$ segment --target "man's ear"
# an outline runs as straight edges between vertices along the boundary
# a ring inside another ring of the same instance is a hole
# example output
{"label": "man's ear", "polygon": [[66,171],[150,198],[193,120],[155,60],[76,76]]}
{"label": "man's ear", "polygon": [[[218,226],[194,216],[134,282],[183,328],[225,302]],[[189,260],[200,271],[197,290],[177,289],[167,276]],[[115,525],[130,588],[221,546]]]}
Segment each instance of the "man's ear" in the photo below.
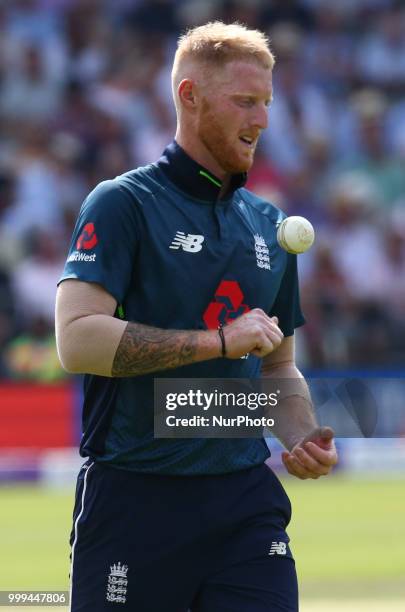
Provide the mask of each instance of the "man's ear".
{"label": "man's ear", "polygon": [[190,79],[183,79],[180,83],[178,87],[178,95],[181,103],[186,109],[190,111],[194,111],[196,107],[196,86],[194,81]]}

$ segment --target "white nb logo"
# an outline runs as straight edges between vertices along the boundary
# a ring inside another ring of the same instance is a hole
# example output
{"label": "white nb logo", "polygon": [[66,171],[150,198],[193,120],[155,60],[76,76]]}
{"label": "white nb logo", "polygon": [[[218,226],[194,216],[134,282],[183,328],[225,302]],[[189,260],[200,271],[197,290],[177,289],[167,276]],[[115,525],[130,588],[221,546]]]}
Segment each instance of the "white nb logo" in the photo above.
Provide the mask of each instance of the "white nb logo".
{"label": "white nb logo", "polygon": [[201,235],[187,234],[187,235],[183,232],[177,231],[175,237],[169,248],[172,249],[178,249],[181,247],[184,251],[194,253],[199,252],[202,248],[202,244],[205,238]]}
{"label": "white nb logo", "polygon": [[270,550],[268,554],[272,556],[273,555],[285,555],[286,553],[286,543],[282,542],[273,542],[272,541]]}

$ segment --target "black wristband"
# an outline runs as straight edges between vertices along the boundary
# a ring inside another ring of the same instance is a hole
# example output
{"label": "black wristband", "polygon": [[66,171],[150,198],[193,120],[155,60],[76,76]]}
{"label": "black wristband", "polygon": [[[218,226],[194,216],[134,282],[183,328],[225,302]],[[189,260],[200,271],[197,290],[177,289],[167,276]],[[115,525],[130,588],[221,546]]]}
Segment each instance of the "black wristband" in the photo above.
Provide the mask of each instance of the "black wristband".
{"label": "black wristband", "polygon": [[221,350],[222,357],[226,357],[226,346],[224,333],[223,326],[220,324],[218,328],[218,331],[220,339],[221,339],[222,351]]}

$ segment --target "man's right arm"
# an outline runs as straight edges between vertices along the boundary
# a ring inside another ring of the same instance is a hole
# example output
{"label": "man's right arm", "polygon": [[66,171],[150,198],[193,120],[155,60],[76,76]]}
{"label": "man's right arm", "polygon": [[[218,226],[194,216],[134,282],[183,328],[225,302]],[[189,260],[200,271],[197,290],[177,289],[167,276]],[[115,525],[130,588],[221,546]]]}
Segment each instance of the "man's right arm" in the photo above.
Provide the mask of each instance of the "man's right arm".
{"label": "man's right arm", "polygon": [[[192,330],[166,330],[134,322],[123,321],[113,317],[117,306],[116,300],[99,284],[67,279],[58,288],[56,303],[56,337],[59,356],[63,367],[71,373],[87,373],[111,377],[122,377],[137,376],[221,357],[221,343],[217,330],[198,331]],[[256,309],[241,317],[224,329],[228,358],[236,359],[249,352],[261,357],[276,349],[283,337],[275,319],[270,319],[262,310]]]}

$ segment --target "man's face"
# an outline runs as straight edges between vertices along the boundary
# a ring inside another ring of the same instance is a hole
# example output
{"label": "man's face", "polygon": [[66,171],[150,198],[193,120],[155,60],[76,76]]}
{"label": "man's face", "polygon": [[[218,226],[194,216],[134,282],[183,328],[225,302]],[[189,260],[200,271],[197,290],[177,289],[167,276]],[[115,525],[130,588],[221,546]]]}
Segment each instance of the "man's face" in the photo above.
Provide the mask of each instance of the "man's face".
{"label": "man's face", "polygon": [[268,125],[268,108],[272,95],[272,87],[271,70],[263,68],[255,63],[240,61],[233,61],[220,68],[214,78],[208,80],[208,84],[202,93],[202,98],[198,116],[198,135],[200,140],[218,164],[225,172],[233,174],[248,171],[253,163],[255,151],[260,133]]}

